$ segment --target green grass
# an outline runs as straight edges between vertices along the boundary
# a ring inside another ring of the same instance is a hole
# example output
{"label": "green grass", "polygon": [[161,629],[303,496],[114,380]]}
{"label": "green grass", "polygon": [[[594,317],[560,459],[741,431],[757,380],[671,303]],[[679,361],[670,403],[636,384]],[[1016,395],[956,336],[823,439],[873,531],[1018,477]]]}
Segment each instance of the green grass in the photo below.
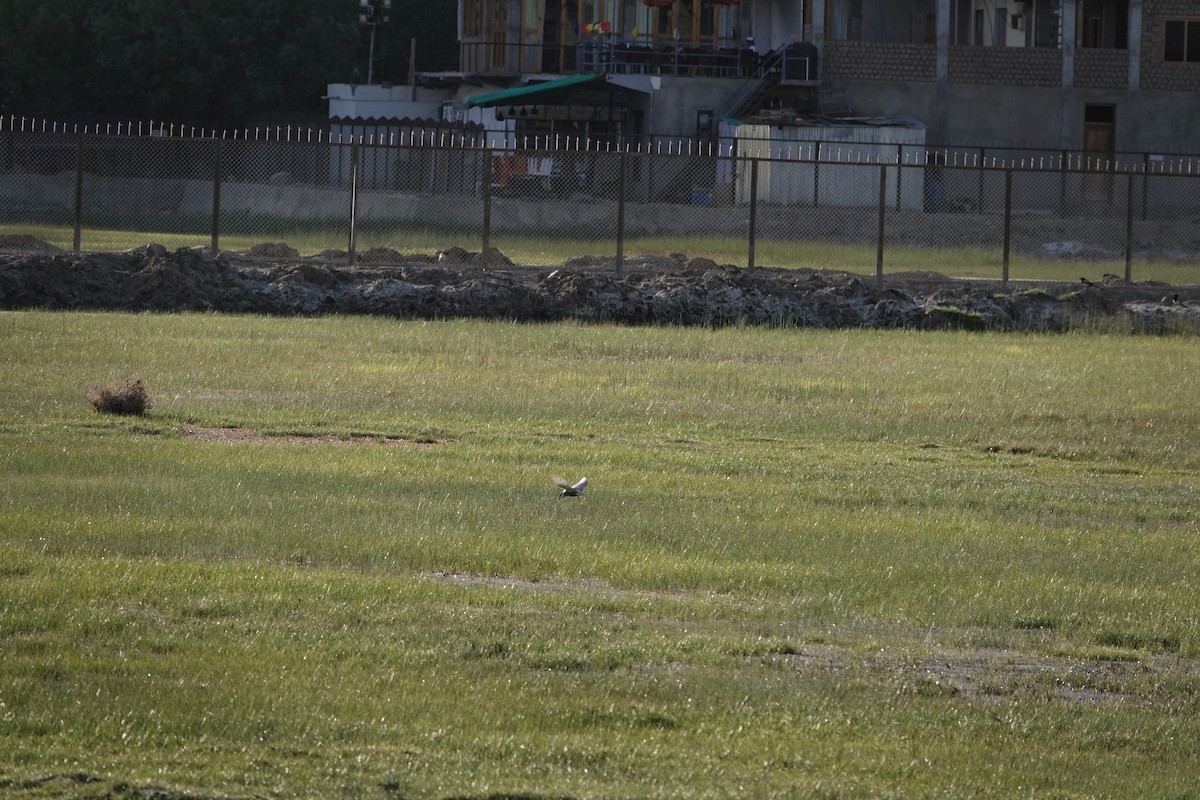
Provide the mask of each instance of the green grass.
{"label": "green grass", "polygon": [[[933,271],[951,276],[999,280],[1004,276],[1001,247],[919,247],[885,242],[884,272]],[[874,274],[876,267],[876,246],[759,238],[755,246],[756,267],[835,269]],[[615,256],[616,246],[613,238],[587,239],[520,235],[501,231],[493,233],[490,243],[516,263],[548,266],[586,255]],[[256,223],[238,220],[239,226],[252,229],[253,233],[239,234],[223,233],[218,240],[221,249],[245,251],[264,241],[284,241],[304,255],[348,247],[348,233],[331,224],[323,229],[301,224],[279,226],[277,222]],[[375,247],[386,247],[402,253],[431,253],[457,245],[476,252],[483,246],[478,231],[380,228],[365,224],[357,235],[356,248],[359,253]],[[665,256],[679,251],[689,257],[708,257],[719,263],[745,266],[749,261],[748,242],[727,237],[697,235],[684,238],[675,235],[658,237],[631,237],[623,243],[626,258],[644,254]],[[81,233],[82,250],[119,251],[155,241],[169,248],[211,246],[211,231],[188,223],[189,231],[89,228]],[[1124,261],[1040,259],[1016,253],[1010,256],[1009,277],[1013,280],[1076,280],[1082,276],[1097,281],[1106,273],[1125,276]],[[1132,278],[1137,281],[1156,281],[1180,285],[1200,283],[1200,263],[1152,261],[1138,259],[1132,265]],[[0,226],[0,233],[30,234],[63,249],[73,248],[73,233],[69,226],[12,224]]]}
{"label": "green grass", "polygon": [[[1200,390],[1195,338],[673,328],[165,315],[6,313],[0,325],[0,795],[22,797],[126,797],[153,787],[198,797],[1189,797],[1200,765],[1200,481]],[[85,401],[89,384],[142,378],[155,404],[143,419],[98,416]],[[583,501],[558,501],[551,476],[591,479]],[[231,443],[191,434],[219,427],[252,429],[259,437]]]}

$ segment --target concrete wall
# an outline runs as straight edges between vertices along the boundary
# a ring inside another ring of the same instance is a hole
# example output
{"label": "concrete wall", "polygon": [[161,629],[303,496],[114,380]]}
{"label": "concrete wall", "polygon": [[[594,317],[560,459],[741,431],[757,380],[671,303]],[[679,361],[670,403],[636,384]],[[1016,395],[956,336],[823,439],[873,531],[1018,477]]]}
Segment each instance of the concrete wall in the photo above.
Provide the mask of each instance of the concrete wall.
{"label": "concrete wall", "polygon": [[[1200,146],[1189,132],[1200,130],[1200,102],[1196,102],[1195,82],[1189,92],[1155,88],[1144,79],[1141,90],[1129,90],[1128,50],[1076,50],[1075,86],[1062,88],[1062,54],[1057,49],[949,48],[949,81],[940,85],[930,80],[931,46],[871,46],[860,43],[829,42],[826,67],[846,93],[856,115],[913,115],[929,124],[931,140],[936,142],[1039,145],[1074,150],[1083,148],[1083,110],[1086,103],[1116,105],[1116,151],[1195,152]],[[1192,69],[1200,82],[1200,65],[1165,65]],[[1161,46],[1150,47],[1161,63]],[[1151,70],[1143,69],[1142,76],[1158,74]]]}
{"label": "concrete wall", "polygon": [[658,135],[691,137],[696,134],[697,109],[709,109],[719,113],[728,98],[743,86],[744,79],[699,79],[662,76],[655,89],[647,98],[645,120],[647,132]]}
{"label": "concrete wall", "polygon": [[1079,88],[1071,89],[960,84],[858,80],[841,81],[856,114],[888,116],[911,115],[928,124],[930,141],[939,143],[1041,146],[1069,150],[1082,150],[1084,109],[1086,104],[1112,104],[1116,106],[1115,151],[1135,153],[1144,152],[1193,153],[1200,149],[1200,142],[1185,133],[1200,130],[1200,102],[1182,102],[1179,92],[1144,90],[1138,91]]}

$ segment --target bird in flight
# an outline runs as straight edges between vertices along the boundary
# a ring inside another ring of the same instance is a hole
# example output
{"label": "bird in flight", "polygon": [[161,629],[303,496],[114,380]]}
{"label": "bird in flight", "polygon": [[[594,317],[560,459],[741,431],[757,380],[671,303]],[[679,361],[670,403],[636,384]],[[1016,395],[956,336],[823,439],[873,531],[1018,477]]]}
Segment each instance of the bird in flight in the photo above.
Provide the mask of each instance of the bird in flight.
{"label": "bird in flight", "polygon": [[583,477],[578,482],[573,485],[561,477],[555,477],[553,482],[563,490],[559,497],[577,497],[583,495],[587,485],[587,478]]}

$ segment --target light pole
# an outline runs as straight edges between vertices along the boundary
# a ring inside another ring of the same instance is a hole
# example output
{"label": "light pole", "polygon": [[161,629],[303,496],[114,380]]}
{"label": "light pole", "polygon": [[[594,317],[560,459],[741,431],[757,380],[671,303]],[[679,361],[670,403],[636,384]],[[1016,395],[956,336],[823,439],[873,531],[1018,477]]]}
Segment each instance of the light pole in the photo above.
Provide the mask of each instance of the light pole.
{"label": "light pole", "polygon": [[390,19],[388,15],[392,4],[390,0],[359,0],[359,4],[362,11],[359,16],[360,24],[370,25],[370,41],[368,61],[368,85],[373,84],[373,67],[376,31],[379,25],[387,23]]}

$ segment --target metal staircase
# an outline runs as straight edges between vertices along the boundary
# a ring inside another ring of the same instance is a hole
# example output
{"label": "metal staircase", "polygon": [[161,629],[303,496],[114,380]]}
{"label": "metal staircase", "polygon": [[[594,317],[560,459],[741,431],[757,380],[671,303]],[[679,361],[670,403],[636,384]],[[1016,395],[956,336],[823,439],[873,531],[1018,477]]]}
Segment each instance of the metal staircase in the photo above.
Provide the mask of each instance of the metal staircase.
{"label": "metal staircase", "polygon": [[739,119],[760,107],[764,101],[780,83],[781,77],[782,49],[769,53],[763,58],[752,77],[748,79],[738,91],[731,96],[718,115],[719,119]]}
{"label": "metal staircase", "polygon": [[764,108],[774,99],[778,99],[789,91],[800,94],[811,91],[820,84],[816,49],[811,44],[797,43],[783,46],[767,54],[758,65],[753,76],[732,96],[721,110],[720,118],[731,118],[740,119]]}

